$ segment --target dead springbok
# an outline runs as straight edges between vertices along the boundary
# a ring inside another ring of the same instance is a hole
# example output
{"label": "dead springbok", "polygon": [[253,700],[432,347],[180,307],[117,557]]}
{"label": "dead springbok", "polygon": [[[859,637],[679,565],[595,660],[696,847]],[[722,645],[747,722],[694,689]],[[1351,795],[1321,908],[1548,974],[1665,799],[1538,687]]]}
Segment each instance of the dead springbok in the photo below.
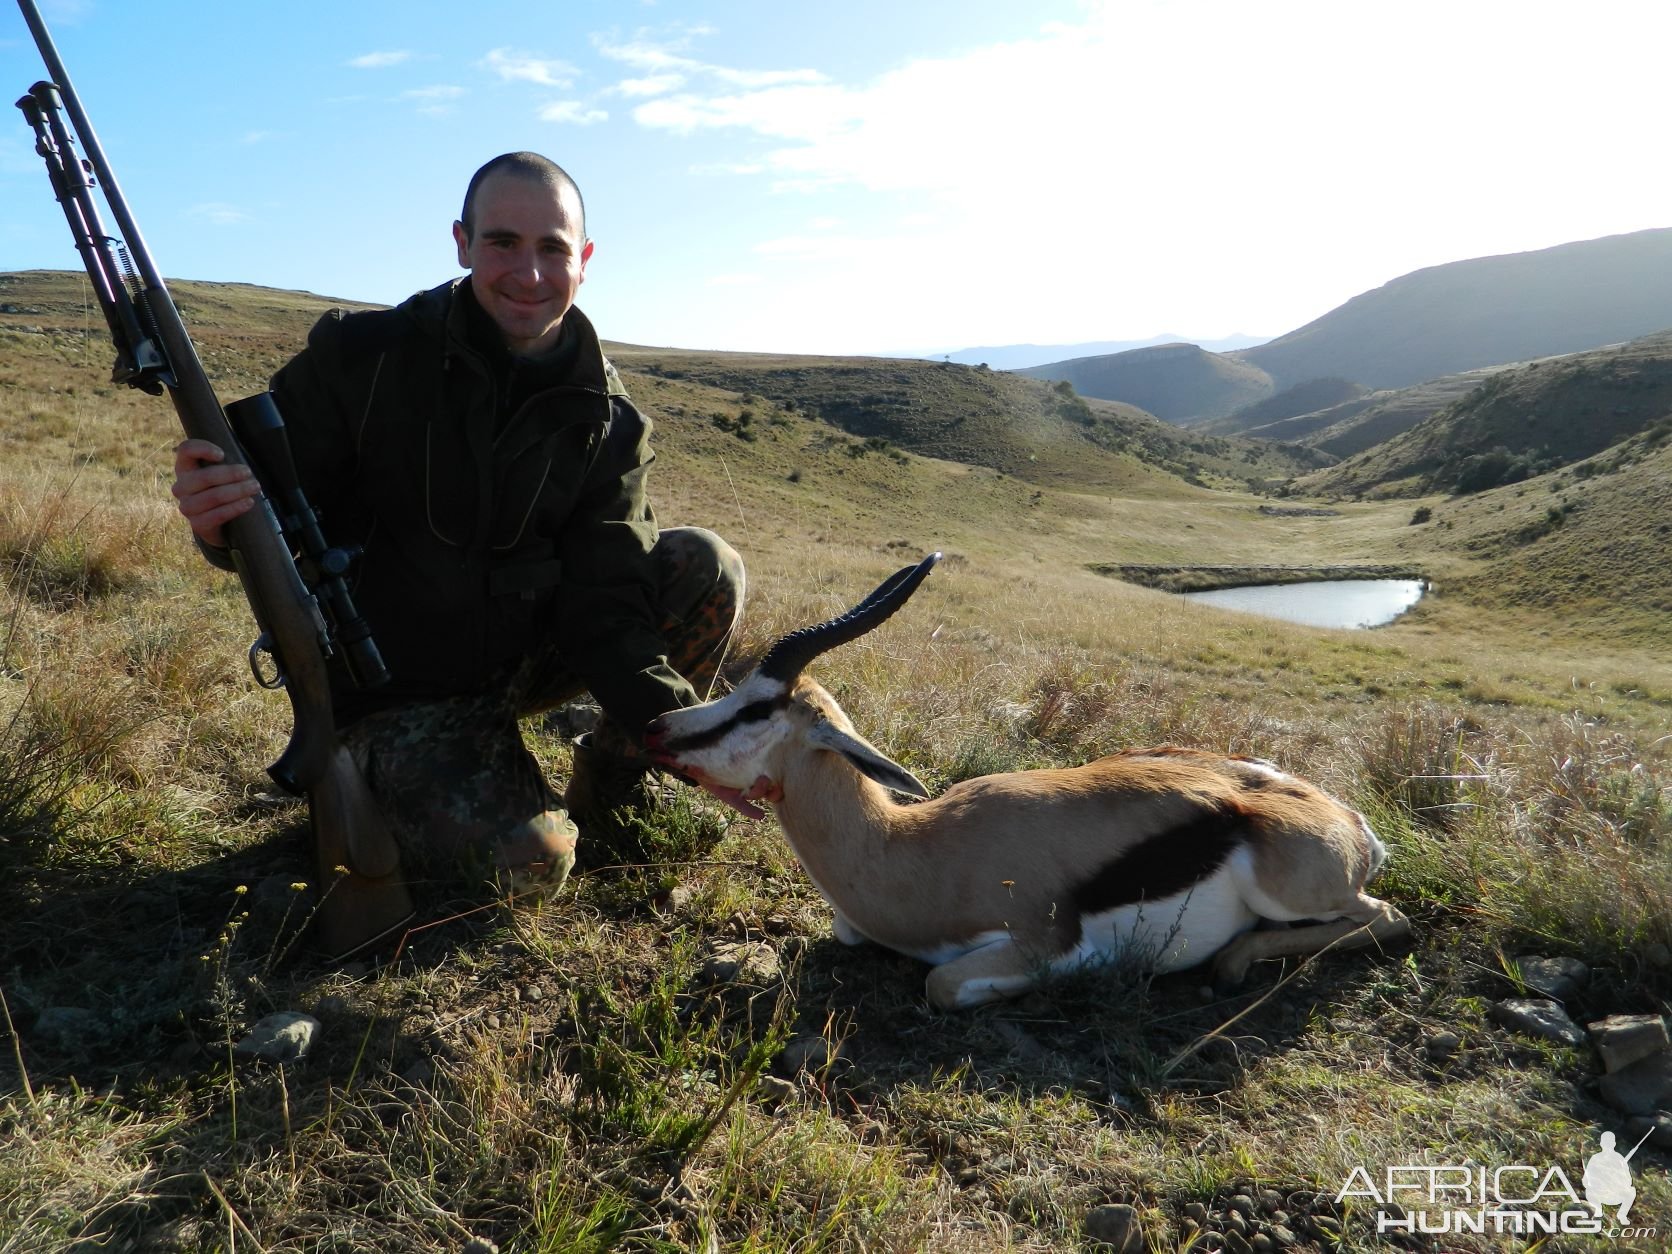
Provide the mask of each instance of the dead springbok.
{"label": "dead springbok", "polygon": [[[932,964],[926,994],[938,1008],[967,1007],[1021,993],[1047,973],[1134,953],[1159,970],[1187,968],[1217,955],[1215,976],[1223,985],[1238,985],[1255,960],[1393,940],[1409,933],[1409,922],[1395,907],[1363,892],[1387,851],[1358,812],[1261,760],[1176,748],[1129,750],[1074,768],[1015,772],[963,781],[932,801],[897,805],[885,790],[927,797],[924,785],[858,735],[831,695],[800,673],[814,658],[875,628],[903,604],[940,558],[938,553],[895,574],[848,614],[783,637],[739,687],[721,699],[664,715],[650,724],[645,739],[654,759],[759,818],[759,800],[773,803],[784,834],[815,885],[834,908],[834,933],[847,945],[868,939]],[[1254,931],[1260,920],[1313,925]]]}

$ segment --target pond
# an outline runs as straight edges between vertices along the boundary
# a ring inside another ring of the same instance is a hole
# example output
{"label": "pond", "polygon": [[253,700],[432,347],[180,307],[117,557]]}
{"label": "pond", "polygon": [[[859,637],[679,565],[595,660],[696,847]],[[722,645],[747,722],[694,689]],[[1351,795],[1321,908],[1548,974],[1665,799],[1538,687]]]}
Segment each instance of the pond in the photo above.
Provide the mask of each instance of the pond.
{"label": "pond", "polygon": [[1227,588],[1181,594],[1187,598],[1223,608],[1266,616],[1309,626],[1339,628],[1366,628],[1388,624],[1415,605],[1426,591],[1426,581],[1418,579],[1365,579],[1361,580],[1330,580]]}

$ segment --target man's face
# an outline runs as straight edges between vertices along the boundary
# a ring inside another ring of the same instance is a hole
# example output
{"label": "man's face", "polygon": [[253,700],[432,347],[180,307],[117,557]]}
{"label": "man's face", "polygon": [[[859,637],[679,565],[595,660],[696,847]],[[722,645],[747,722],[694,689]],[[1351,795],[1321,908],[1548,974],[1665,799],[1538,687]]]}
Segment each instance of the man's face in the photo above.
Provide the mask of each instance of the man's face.
{"label": "man's face", "polygon": [[453,224],[460,265],[470,270],[473,294],[501,331],[511,352],[525,355],[541,352],[556,343],[562,318],[572,306],[593,246],[581,236],[578,207],[573,198],[539,180],[496,172],[478,187],[473,209],[475,235],[468,239],[462,223]]}

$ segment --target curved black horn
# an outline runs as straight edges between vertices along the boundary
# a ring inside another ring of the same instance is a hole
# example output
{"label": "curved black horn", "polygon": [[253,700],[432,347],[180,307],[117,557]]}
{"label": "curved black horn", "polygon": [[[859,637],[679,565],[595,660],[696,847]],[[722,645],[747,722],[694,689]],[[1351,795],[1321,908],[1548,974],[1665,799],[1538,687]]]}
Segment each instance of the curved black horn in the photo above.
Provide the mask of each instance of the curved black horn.
{"label": "curved black horn", "polygon": [[935,551],[916,565],[903,568],[881,584],[860,603],[841,615],[818,625],[801,629],[784,636],[771,647],[756,670],[764,676],[787,683],[795,679],[813,659],[876,628],[900,608],[941,559],[941,553]]}

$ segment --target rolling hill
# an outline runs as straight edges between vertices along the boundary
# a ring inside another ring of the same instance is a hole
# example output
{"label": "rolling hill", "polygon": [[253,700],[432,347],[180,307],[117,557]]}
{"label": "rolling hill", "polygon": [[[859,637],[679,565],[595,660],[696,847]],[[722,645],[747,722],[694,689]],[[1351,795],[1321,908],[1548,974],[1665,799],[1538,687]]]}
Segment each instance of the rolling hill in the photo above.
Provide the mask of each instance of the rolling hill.
{"label": "rolling hill", "polygon": [[1303,491],[1417,496],[1432,492],[1474,491],[1524,479],[1591,457],[1644,432],[1672,430],[1672,332],[1661,332],[1624,345],[1565,355],[1487,374],[1477,385],[1466,388],[1470,375],[1456,382],[1466,394],[1406,430],[1300,482]]}
{"label": "rolling hill", "polygon": [[1314,321],[1268,343],[1232,354],[1237,360],[1267,371],[1281,388],[1322,376],[1343,376],[1371,388],[1394,388],[1482,367],[1583,350],[1639,337],[1672,326],[1672,227],[1565,244],[1537,251],[1472,259],[1418,270],[1356,297]]}
{"label": "rolling hill", "polygon": [[1196,420],[1221,417],[1268,397],[1278,389],[1264,370],[1229,355],[1211,353],[1194,344],[1175,343],[1108,355],[1057,362],[1015,372],[1036,379],[1066,381],[1085,396],[1128,403],[1168,421],[1184,425]]}

